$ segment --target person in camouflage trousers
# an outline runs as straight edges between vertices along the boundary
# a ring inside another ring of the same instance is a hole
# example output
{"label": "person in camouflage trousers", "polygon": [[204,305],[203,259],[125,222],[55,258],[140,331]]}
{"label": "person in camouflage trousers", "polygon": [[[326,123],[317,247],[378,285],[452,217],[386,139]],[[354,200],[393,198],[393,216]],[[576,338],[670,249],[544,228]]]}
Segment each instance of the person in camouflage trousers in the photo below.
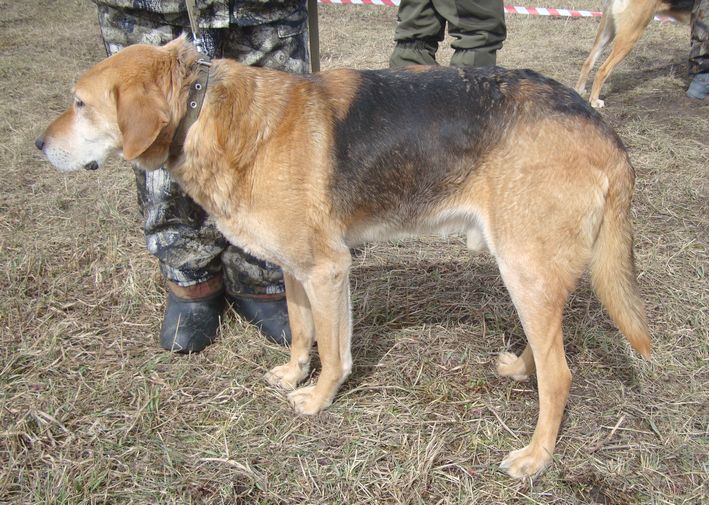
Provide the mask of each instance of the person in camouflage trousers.
{"label": "person in camouflage trousers", "polygon": [[709,0],[695,0],[691,17],[691,37],[689,59],[689,74],[692,79],[687,92],[688,96],[699,99],[705,99],[709,94]]}
{"label": "person in camouflage trousers", "polygon": [[451,46],[455,50],[450,62],[451,66],[490,66],[496,64],[496,51],[501,48],[506,36],[506,28],[504,18],[504,9],[502,0],[401,0],[397,16],[398,24],[395,33],[396,46],[390,57],[389,66],[394,68],[412,64],[437,65],[435,56],[440,42],[444,40],[446,25],[449,33],[454,39]]}
{"label": "person in camouflage trousers", "polygon": [[[164,168],[147,172],[134,167],[138,193],[138,203],[144,218],[144,229],[148,251],[157,257],[168,287],[168,299],[160,336],[160,344],[164,349],[186,353],[200,351],[215,340],[220,320],[228,299],[243,317],[256,324],[270,340],[286,345],[290,340],[283,275],[277,266],[257,259],[229,244],[203,209],[187,196]],[[308,73],[307,16],[305,0],[197,0],[198,21],[205,51],[212,58],[233,58],[247,65],[263,66],[295,73]],[[139,43],[162,45],[185,33],[191,39],[191,30],[184,0],[93,0],[97,4],[99,24],[107,53],[111,55],[129,45]]]}

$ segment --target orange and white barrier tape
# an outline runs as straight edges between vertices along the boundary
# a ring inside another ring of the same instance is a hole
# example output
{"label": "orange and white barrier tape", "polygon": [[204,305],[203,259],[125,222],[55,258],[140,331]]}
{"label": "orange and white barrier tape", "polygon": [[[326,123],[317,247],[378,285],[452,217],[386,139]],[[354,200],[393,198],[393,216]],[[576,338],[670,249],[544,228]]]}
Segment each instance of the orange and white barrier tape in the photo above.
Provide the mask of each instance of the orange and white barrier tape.
{"label": "orange and white barrier tape", "polygon": [[570,17],[598,17],[602,16],[602,12],[595,11],[579,10],[566,9],[546,8],[540,7],[540,8],[504,5],[504,9],[506,13],[512,13],[536,16]]}
{"label": "orange and white barrier tape", "polygon": [[[505,5],[503,10],[507,13],[519,14],[537,16],[565,17],[600,17],[604,13],[596,11],[548,8],[540,7],[529,7]],[[374,5],[396,7],[400,5],[400,0],[318,0],[318,3],[328,5],[328,4],[349,5]],[[673,21],[672,18],[665,16],[656,16],[654,20],[663,21]]]}

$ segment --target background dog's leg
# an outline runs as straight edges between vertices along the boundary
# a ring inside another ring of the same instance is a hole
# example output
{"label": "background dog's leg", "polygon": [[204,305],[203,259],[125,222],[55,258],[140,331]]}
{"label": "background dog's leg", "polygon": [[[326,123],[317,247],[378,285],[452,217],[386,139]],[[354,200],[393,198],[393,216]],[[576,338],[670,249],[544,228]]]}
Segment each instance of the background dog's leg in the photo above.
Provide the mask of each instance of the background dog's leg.
{"label": "background dog's leg", "polygon": [[322,370],[316,384],[298,389],[289,394],[289,399],[299,414],[316,414],[330,405],[339,387],[350,373],[352,364],[350,345],[351,341],[351,314],[349,280],[350,252],[348,250],[325,263],[315,266],[304,285],[305,290],[310,301]]}
{"label": "background dog's leg", "polygon": [[272,385],[286,389],[293,390],[308,375],[310,362],[310,353],[315,336],[315,328],[309,299],[302,284],[290,274],[284,271],[284,276],[290,325],[292,337],[290,360],[287,364],[275,367],[266,376],[266,380]]}
{"label": "background dog's leg", "polygon": [[500,271],[521,319],[536,366],[539,394],[539,415],[536,428],[528,446],[510,453],[500,466],[511,476],[520,479],[533,476],[543,469],[551,460],[555,444],[571,382],[571,375],[566,362],[563,345],[562,324],[563,308],[568,294],[567,283],[555,278],[553,269],[545,272],[528,266],[535,262],[519,261],[512,265],[500,260]]}
{"label": "background dog's leg", "polygon": [[691,21],[691,10],[673,9],[671,2],[664,3],[660,5],[655,13],[655,15],[672,17],[674,19],[678,22],[689,25]]}
{"label": "background dog's leg", "polygon": [[590,103],[594,107],[599,108],[604,106],[604,101],[599,99],[600,91],[605,81],[615,67],[624,59],[634,46],[653,16],[655,3],[648,3],[649,8],[645,8],[635,11],[627,11],[620,15],[616,15],[615,25],[615,38],[611,52],[608,57],[600,67],[596,74],[589,98]]}
{"label": "background dog's leg", "polygon": [[590,72],[596,62],[598,57],[608,44],[614,37],[614,29],[612,20],[610,20],[608,14],[604,13],[599,26],[593,45],[587,58],[583,64],[579,78],[574,89],[580,94],[584,93],[587,80]]}
{"label": "background dog's leg", "polygon": [[499,375],[505,377],[509,377],[518,381],[526,381],[535,370],[535,366],[532,348],[528,344],[519,357],[510,352],[504,352],[499,355],[497,361],[496,368]]}

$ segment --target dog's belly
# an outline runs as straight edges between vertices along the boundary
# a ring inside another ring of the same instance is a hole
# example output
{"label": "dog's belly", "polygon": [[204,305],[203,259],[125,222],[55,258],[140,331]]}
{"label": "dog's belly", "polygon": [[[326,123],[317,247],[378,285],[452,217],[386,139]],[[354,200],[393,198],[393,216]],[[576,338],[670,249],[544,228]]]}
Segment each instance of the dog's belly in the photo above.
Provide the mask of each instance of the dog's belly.
{"label": "dog's belly", "polygon": [[493,249],[485,221],[479,211],[473,208],[450,208],[443,211],[434,213],[413,223],[402,224],[392,220],[378,219],[374,218],[352,224],[346,232],[345,241],[350,248],[366,242],[373,242],[403,239],[425,235],[439,235],[443,236],[461,234],[466,236],[468,248],[476,252]]}

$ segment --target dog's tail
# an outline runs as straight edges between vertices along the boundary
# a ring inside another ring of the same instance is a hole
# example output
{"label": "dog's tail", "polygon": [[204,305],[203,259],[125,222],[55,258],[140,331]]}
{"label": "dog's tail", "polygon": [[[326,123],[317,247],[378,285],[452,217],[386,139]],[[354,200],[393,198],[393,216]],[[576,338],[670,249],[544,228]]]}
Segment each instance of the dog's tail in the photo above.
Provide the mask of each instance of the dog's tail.
{"label": "dog's tail", "polygon": [[611,318],[633,347],[645,358],[650,358],[651,345],[648,326],[643,302],[640,296],[636,276],[633,251],[633,238],[630,217],[630,209],[634,180],[634,172],[625,152],[619,152],[620,157],[617,163],[608,171],[609,187],[602,223],[593,249],[590,267],[592,286]]}

